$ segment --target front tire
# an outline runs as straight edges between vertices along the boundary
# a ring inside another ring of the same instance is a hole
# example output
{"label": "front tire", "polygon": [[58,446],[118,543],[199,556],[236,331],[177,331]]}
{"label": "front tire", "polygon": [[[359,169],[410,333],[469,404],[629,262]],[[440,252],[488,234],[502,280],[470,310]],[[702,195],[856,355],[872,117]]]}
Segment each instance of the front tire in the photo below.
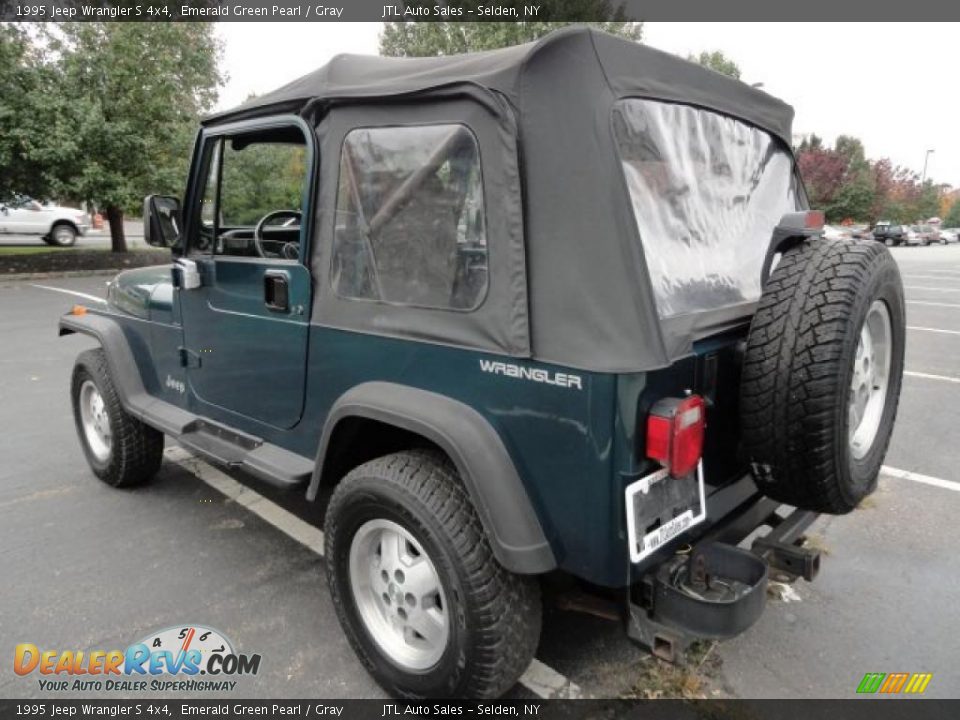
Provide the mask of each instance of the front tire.
{"label": "front tire", "polygon": [[455,697],[496,698],[512,687],[531,661],[539,639],[542,615],[538,584],[534,578],[511,574],[497,563],[473,505],[452,464],[441,454],[424,450],[402,452],[376,459],[350,471],[334,492],[325,519],[327,575],[333,603],[351,645],[368,671],[392,695],[409,698]]}
{"label": "front tire", "polygon": [[111,487],[128,487],[144,483],[153,477],[161,466],[165,435],[139,421],[124,410],[111,377],[105,353],[101,348],[82,352],[77,359],[72,376],[71,394],[75,423],[83,451],[94,474]]}

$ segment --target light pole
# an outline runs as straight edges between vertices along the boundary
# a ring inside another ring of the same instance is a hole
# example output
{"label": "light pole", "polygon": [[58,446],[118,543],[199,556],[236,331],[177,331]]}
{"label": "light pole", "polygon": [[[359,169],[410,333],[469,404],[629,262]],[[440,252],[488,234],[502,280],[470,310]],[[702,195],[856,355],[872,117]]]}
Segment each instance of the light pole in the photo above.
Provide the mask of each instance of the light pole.
{"label": "light pole", "polygon": [[924,166],[921,180],[921,184],[924,184],[926,179],[927,167],[928,161],[930,154],[934,153],[936,149],[928,149],[925,154]]}

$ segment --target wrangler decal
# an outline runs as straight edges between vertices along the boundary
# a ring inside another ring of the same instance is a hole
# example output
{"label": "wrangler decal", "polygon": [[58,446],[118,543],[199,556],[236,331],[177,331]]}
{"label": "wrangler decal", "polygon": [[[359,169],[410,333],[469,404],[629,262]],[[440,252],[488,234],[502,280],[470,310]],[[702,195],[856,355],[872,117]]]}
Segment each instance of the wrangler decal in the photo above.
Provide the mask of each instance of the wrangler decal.
{"label": "wrangler decal", "polygon": [[561,387],[574,388],[582,390],[582,381],[579,375],[560,372],[552,372],[542,368],[532,368],[516,364],[480,359],[480,366],[482,371],[514,378],[527,380]]}

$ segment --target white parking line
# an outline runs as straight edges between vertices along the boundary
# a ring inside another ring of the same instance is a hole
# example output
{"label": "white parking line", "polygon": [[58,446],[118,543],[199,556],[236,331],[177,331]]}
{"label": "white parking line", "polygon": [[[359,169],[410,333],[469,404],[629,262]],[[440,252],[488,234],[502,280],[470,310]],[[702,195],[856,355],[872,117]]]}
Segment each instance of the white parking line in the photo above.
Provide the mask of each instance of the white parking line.
{"label": "white parking line", "polygon": [[936,275],[914,274],[910,273],[906,273],[905,276],[906,277],[914,279],[931,279],[941,281],[945,280],[950,281],[960,281],[960,277],[956,277]]}
{"label": "white parking line", "polygon": [[[932,268],[921,265],[913,267],[905,268],[908,272],[917,271],[933,274],[937,276],[960,276],[960,270]],[[953,279],[950,277],[945,277],[942,279]]]}
{"label": "white parking line", "polygon": [[29,284],[30,287],[68,294],[84,298],[88,300],[100,303],[106,303],[105,299],[81,292],[67,289],[35,284]]}
{"label": "white parking line", "polygon": [[583,697],[581,688],[564,676],[535,658],[520,679],[521,683],[540,697],[548,699],[579,699]]}
{"label": "white parking line", "polygon": [[938,333],[956,335],[960,335],[960,331],[935,328],[924,327],[920,326],[906,326],[908,330],[920,331]]}
{"label": "white parking line", "polygon": [[960,304],[954,303],[944,303],[928,301],[914,301],[908,300],[907,303],[909,305],[921,305],[930,306],[947,307],[960,308]]}
{"label": "white parking line", "polygon": [[920,378],[947,382],[960,384],[960,377],[945,376],[941,375],[924,373],[922,372],[908,371],[904,371],[904,375],[907,376]]}
{"label": "white parking line", "polygon": [[938,288],[926,286],[915,286],[905,285],[904,287],[905,289],[938,292],[960,292],[960,288]]}
{"label": "white parking line", "polygon": [[884,465],[881,468],[881,472],[886,475],[900,479],[904,479],[958,492],[960,492],[960,482],[952,481],[916,473]]}
{"label": "white parking line", "polygon": [[166,448],[164,454],[167,459],[177,464],[228,498],[238,503],[319,555],[324,556],[324,537],[322,531],[237,481],[220,470],[196,457],[182,447]]}
{"label": "white parking line", "polygon": [[[324,535],[322,531],[232,478],[225,473],[193,455],[182,447],[175,446],[165,449],[164,454],[166,459],[178,465],[226,497],[240,504],[279,530],[320,556],[324,556]],[[552,668],[535,658],[518,681],[539,697],[545,699],[574,699],[584,697],[580,687]]]}

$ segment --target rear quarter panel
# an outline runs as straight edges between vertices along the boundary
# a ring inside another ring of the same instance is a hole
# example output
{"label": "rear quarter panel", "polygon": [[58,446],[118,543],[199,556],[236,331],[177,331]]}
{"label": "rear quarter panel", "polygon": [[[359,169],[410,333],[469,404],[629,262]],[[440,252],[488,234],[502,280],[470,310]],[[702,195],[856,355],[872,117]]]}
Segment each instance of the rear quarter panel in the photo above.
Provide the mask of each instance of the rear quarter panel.
{"label": "rear quarter panel", "polygon": [[[311,330],[306,413],[296,432],[297,451],[307,456],[314,452],[327,414],[337,398],[357,384],[375,380],[398,383],[445,395],[475,408],[500,435],[515,464],[561,567],[594,582],[609,582],[624,575],[624,567],[609,543],[615,505],[610,482],[614,452],[613,427],[616,379],[613,375],[587,373],[533,362],[518,361],[473,351],[349,332],[313,326]],[[480,360],[507,362],[580,376],[582,389],[552,385],[483,371]]]}

